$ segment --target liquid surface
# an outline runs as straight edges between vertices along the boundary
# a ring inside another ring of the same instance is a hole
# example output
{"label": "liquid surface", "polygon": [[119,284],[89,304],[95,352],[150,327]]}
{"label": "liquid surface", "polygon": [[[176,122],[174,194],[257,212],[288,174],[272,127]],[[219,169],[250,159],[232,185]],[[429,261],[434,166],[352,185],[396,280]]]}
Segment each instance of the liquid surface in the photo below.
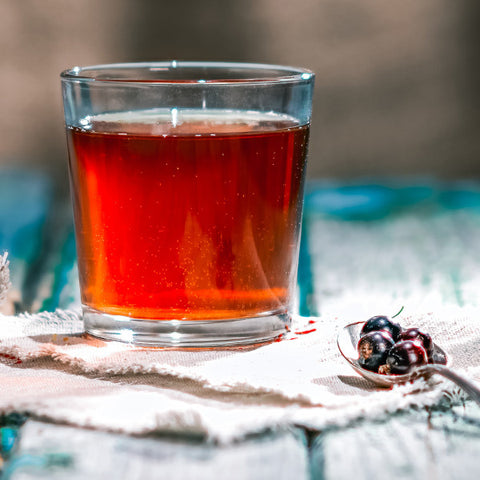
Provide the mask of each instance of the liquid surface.
{"label": "liquid surface", "polygon": [[149,110],[85,118],[81,128],[67,128],[82,298],[84,304],[108,313],[148,319],[219,319],[247,317],[273,312],[284,312],[289,308],[295,284],[308,126],[299,126],[292,118],[255,112],[205,111],[173,111]]}

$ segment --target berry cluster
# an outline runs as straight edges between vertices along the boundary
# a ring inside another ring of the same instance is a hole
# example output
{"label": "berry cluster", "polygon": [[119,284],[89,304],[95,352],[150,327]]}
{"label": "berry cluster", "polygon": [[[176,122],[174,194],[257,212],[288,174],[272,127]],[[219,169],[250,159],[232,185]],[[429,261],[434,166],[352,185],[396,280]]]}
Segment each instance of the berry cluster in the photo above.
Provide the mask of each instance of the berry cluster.
{"label": "berry cluster", "polygon": [[433,357],[434,345],[429,334],[423,332],[416,328],[411,328],[404,330],[399,325],[385,316],[376,316],[369,319],[364,325],[361,331],[357,349],[359,354],[359,365],[365,369],[383,374],[407,374],[415,367],[424,365],[428,363],[433,363]]}

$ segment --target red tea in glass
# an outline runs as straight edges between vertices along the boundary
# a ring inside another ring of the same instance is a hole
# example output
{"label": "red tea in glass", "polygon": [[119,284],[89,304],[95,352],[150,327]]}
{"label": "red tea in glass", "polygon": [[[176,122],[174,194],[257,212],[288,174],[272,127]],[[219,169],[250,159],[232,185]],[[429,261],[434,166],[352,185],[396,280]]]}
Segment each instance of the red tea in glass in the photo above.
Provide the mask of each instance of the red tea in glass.
{"label": "red tea in glass", "polygon": [[68,137],[73,191],[78,198],[75,202],[76,230],[83,233],[78,239],[78,247],[82,300],[85,305],[107,313],[146,319],[228,319],[255,316],[264,312],[283,313],[290,307],[292,287],[295,281],[300,214],[308,129],[285,117],[251,112],[185,111],[178,114],[176,125],[171,124],[171,115],[156,111],[95,116],[82,128],[68,128]]}
{"label": "red tea in glass", "polygon": [[290,323],[295,293],[306,157],[314,76],[309,70],[272,65],[212,62],[181,62],[173,61],[76,67],[61,73],[62,81],[84,326],[87,332],[100,338],[144,345],[171,347],[209,347],[247,345],[273,340],[285,332]]}

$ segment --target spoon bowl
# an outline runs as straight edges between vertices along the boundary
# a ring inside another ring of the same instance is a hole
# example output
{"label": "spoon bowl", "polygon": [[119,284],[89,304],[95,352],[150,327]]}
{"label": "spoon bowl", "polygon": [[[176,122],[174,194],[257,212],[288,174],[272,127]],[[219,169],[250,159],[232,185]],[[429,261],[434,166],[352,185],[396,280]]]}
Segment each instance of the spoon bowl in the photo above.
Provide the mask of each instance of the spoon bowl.
{"label": "spoon bowl", "polygon": [[360,337],[360,333],[365,322],[357,322],[345,326],[340,332],[337,339],[337,343],[340,353],[355,371],[363,377],[379,386],[386,387],[390,387],[395,384],[405,383],[419,377],[428,377],[435,373],[440,373],[440,370],[446,370],[450,365],[450,361],[445,351],[435,344],[432,357],[434,362],[417,368],[406,374],[402,375],[393,375],[381,374],[367,370],[361,367],[358,362],[359,356],[357,352],[357,347]]}
{"label": "spoon bowl", "polygon": [[357,352],[357,347],[360,337],[360,333],[365,322],[357,322],[345,326],[340,332],[337,338],[337,343],[340,353],[356,372],[366,379],[372,382],[378,386],[387,387],[391,387],[396,384],[400,384],[420,378],[427,378],[434,374],[438,374],[450,380],[464,390],[480,406],[480,389],[474,384],[449,368],[451,363],[445,351],[435,344],[432,358],[434,362],[415,368],[410,372],[403,375],[389,375],[376,373],[365,369],[360,366],[358,362],[359,356]]}

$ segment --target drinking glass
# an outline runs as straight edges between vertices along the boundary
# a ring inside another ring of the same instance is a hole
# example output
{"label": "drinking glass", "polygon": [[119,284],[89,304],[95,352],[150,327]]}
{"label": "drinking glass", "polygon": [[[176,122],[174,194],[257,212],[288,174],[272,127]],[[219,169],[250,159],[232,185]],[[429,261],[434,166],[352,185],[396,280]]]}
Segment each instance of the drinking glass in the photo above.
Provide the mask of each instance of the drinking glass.
{"label": "drinking glass", "polygon": [[233,63],[172,61],[166,62],[100,65],[66,70],[61,74],[83,314],[86,331],[94,336],[137,344],[172,347],[212,347],[261,343],[275,338],[289,326],[296,287],[300,225],[314,75],[309,70],[275,65]]}

